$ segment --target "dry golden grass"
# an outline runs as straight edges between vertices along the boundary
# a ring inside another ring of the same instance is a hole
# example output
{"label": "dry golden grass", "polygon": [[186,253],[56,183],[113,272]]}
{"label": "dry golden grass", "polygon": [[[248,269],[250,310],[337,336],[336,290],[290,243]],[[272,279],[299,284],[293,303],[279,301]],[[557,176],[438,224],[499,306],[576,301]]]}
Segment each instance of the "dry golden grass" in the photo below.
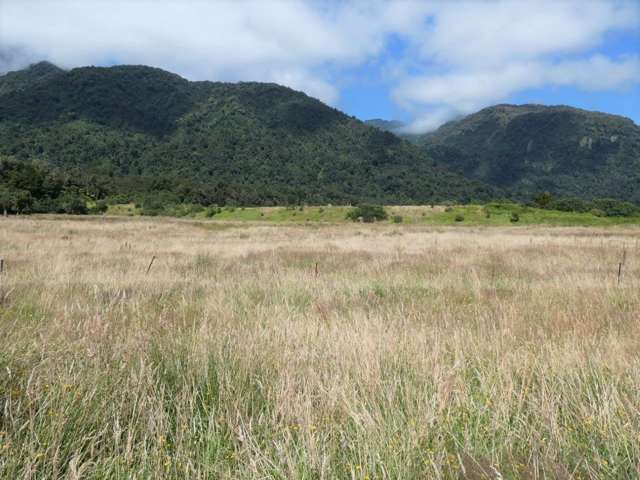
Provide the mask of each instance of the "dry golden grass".
{"label": "dry golden grass", "polygon": [[[0,278],[0,477],[5,478],[285,478],[289,479],[460,478],[637,478],[640,473],[640,229],[437,228],[384,225],[294,226],[198,223],[179,220],[0,218],[0,257],[5,258],[5,271]],[[620,285],[616,273],[625,248],[627,252]]]}

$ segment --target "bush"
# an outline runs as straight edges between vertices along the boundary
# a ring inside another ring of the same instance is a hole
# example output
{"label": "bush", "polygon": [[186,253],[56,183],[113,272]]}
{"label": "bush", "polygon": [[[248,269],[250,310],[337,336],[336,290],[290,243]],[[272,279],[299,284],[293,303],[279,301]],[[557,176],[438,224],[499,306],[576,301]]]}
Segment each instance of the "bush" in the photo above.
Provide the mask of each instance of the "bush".
{"label": "bush", "polygon": [[627,202],[623,202],[613,199],[597,199],[593,201],[593,207],[604,212],[606,216],[613,217],[628,217],[636,215],[640,213],[640,209],[634,204]]}
{"label": "bush", "polygon": [[102,200],[99,200],[89,207],[89,213],[96,215],[100,214],[104,214],[108,209],[108,205],[106,201]]}
{"label": "bush", "polygon": [[170,216],[180,217],[191,216],[195,215],[205,210],[203,206],[199,204],[185,203],[179,203],[175,204],[170,204],[165,206],[163,213]]}
{"label": "bush", "polygon": [[2,214],[6,211],[8,213],[27,213],[31,212],[34,205],[34,201],[29,190],[11,189],[0,185],[0,214]]}
{"label": "bush", "polygon": [[131,203],[131,199],[130,197],[123,194],[116,194],[118,195],[113,195],[106,198],[106,203],[110,205],[118,205]]}
{"label": "bush", "polygon": [[212,207],[207,207],[205,210],[205,215],[207,218],[211,218],[220,213],[221,213],[222,209],[220,207],[214,206],[210,206]]}
{"label": "bush", "polygon": [[141,206],[141,214],[147,216],[166,215],[169,210],[174,209],[179,202],[178,198],[174,193],[167,191],[158,191],[158,192],[144,196],[135,203]]}
{"label": "bush", "polygon": [[520,218],[518,213],[514,212],[513,212],[510,217],[510,221],[511,223],[515,223],[519,222]]}
{"label": "bush", "polygon": [[144,216],[155,216],[163,214],[165,210],[165,204],[158,199],[152,198],[147,198],[141,205],[140,203],[141,213]]}
{"label": "bush", "polygon": [[73,190],[68,190],[58,200],[58,213],[74,214],[78,214],[80,215],[88,213],[87,202],[86,198],[77,191]]}
{"label": "bush", "polygon": [[534,200],[534,204],[538,207],[544,209],[549,207],[549,206],[553,201],[553,196],[548,192],[543,192],[536,196]]}
{"label": "bush", "polygon": [[394,215],[392,218],[393,222],[398,224],[403,222],[403,217],[400,215]]}
{"label": "bush", "polygon": [[447,206],[444,210],[445,212],[449,212],[453,211],[453,207],[449,206]]}
{"label": "bush", "polygon": [[455,216],[455,221],[458,222],[463,222],[465,218],[464,217],[463,215],[459,214]]}
{"label": "bush", "polygon": [[347,213],[346,218],[355,221],[362,221],[367,223],[371,223],[376,221],[385,220],[388,218],[388,214],[382,206],[376,205],[363,204],[354,208]]}
{"label": "bush", "polygon": [[578,198],[564,198],[560,199],[551,201],[547,204],[547,208],[553,210],[569,212],[577,212],[582,213],[590,211],[591,206],[590,204]]}

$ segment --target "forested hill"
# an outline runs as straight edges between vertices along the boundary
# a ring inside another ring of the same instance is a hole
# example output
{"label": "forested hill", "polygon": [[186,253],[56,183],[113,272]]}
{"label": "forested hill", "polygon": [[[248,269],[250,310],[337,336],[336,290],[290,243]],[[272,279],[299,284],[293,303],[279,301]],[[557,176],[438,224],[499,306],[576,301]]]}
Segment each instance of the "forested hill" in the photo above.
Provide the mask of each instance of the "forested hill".
{"label": "forested hill", "polygon": [[444,125],[434,132],[419,137],[417,141],[429,155],[472,178],[486,182],[510,192],[518,197],[530,198],[538,192],[549,191],[558,196],[574,196],[589,200],[596,197],[608,197],[640,203],[640,127],[628,118],[562,106],[520,105],[497,105]]}
{"label": "forested hill", "polygon": [[44,62],[0,77],[0,154],[6,161],[27,163],[56,171],[56,178],[72,184],[95,199],[121,194],[128,197],[152,193],[173,201],[225,204],[357,203],[362,201],[396,204],[481,200],[496,196],[496,190],[476,181],[470,181],[433,161],[422,149],[391,134],[369,126],[299,92],[275,84],[191,82],[160,69],[142,66],[88,67],[64,71]]}

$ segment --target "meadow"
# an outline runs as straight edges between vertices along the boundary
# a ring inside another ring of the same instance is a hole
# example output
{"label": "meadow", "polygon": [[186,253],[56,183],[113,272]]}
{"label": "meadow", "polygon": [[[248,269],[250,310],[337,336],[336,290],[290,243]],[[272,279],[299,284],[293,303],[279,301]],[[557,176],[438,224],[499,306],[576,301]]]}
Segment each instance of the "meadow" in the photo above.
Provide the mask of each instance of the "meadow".
{"label": "meadow", "polygon": [[0,478],[13,479],[418,479],[631,479],[640,477],[640,226],[603,227],[502,225],[498,226],[441,225],[407,221],[401,224],[235,222],[137,217],[42,217],[0,218],[0,258],[4,259],[0,282]]}
{"label": "meadow", "polygon": [[[640,225],[640,216],[598,216],[588,212],[584,213],[550,210],[524,206],[513,203],[494,203],[483,205],[389,206],[385,207],[390,223],[396,218],[398,223],[414,225],[449,226],[512,226],[513,213],[518,215],[517,225],[584,226]],[[353,207],[332,205],[323,206],[249,207],[195,208],[188,205],[177,205],[165,212],[165,216],[229,222],[312,223],[348,223],[347,214]],[[109,205],[108,212],[110,216],[144,216],[144,210],[134,204]]]}

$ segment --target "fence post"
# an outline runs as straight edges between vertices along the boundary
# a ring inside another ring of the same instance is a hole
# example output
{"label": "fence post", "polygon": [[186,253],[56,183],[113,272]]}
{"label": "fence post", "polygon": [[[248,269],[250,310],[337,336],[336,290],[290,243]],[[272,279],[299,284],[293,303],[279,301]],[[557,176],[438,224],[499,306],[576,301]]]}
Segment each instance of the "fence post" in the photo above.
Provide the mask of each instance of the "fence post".
{"label": "fence post", "polygon": [[152,258],[146,271],[146,275],[148,274],[156,258],[154,254],[154,256],[152,256]]}

